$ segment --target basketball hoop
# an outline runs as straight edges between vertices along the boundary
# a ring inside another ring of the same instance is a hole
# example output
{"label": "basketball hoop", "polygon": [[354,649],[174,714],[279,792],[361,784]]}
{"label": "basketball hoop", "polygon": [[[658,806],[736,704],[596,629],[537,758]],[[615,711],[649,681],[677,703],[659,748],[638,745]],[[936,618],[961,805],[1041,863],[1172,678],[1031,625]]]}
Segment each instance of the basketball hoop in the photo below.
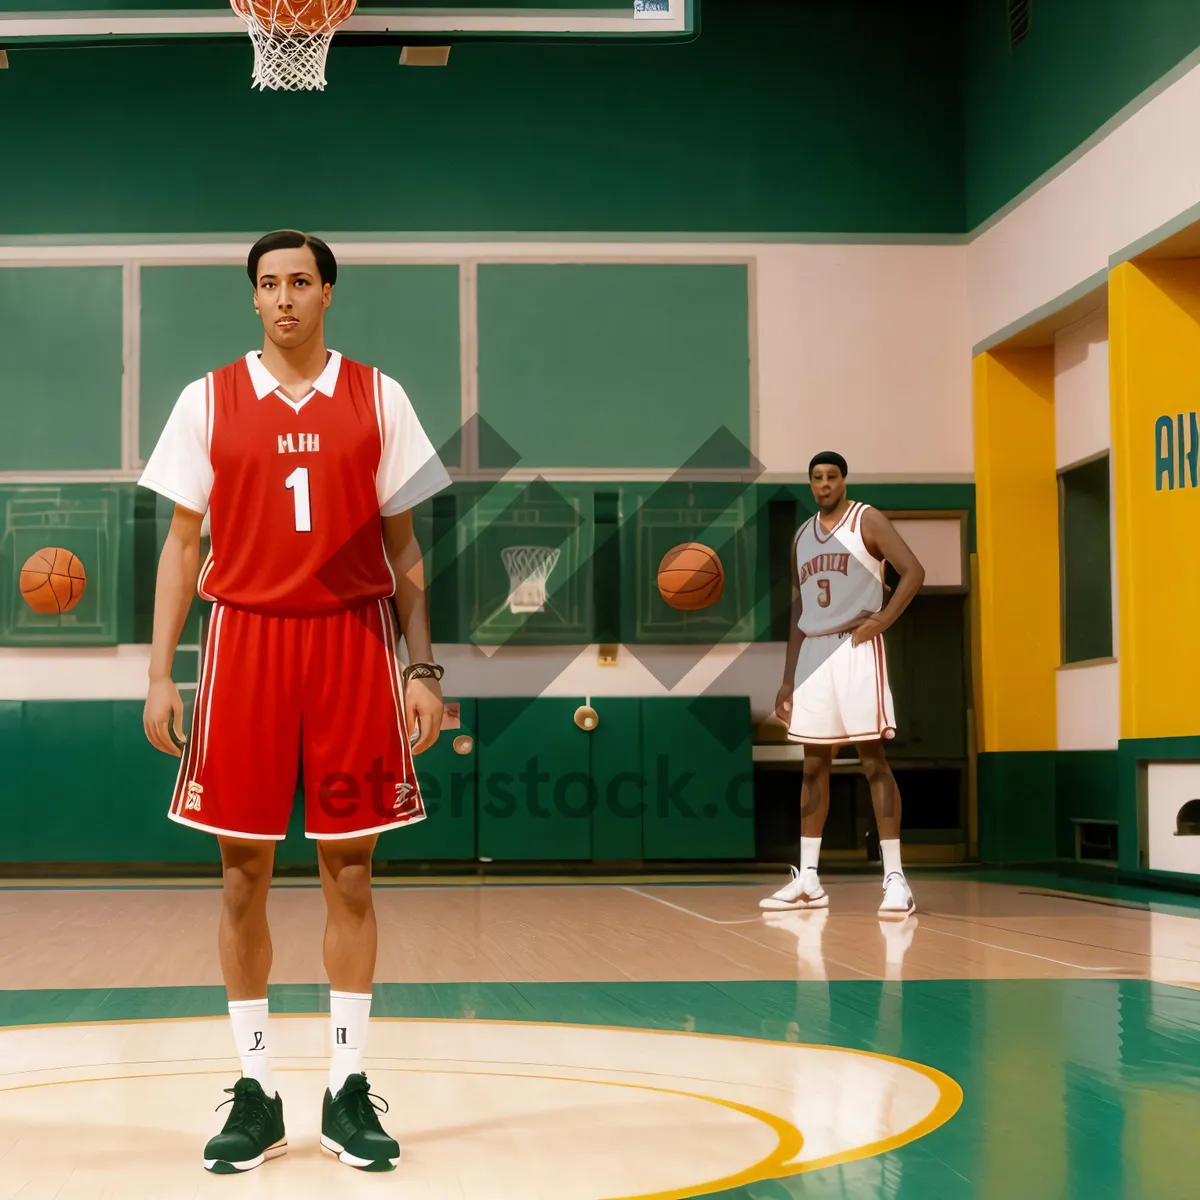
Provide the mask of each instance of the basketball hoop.
{"label": "basketball hoop", "polygon": [[510,591],[507,603],[511,613],[534,612],[543,612],[546,602],[546,585],[548,577],[559,559],[560,552],[558,548],[530,546],[516,546],[503,549],[501,554],[510,579]]}
{"label": "basketball hoop", "polygon": [[324,72],[327,54],[335,29],[353,13],[357,0],[231,0],[231,6],[246,24],[254,49],[253,85],[261,90],[323,90],[326,83]]}

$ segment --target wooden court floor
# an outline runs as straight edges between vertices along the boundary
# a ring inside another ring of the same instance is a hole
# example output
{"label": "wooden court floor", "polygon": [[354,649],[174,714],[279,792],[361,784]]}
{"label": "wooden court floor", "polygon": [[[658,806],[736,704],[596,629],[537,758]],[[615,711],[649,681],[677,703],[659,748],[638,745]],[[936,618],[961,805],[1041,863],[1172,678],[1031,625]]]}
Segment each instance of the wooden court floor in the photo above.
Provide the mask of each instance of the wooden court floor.
{"label": "wooden court floor", "polygon": [[296,1197],[340,1193],[464,1200],[580,1200],[715,1195],[755,1200],[795,1197],[1196,1197],[1191,1154],[1200,1113],[1200,909],[1179,900],[1034,878],[913,875],[919,913],[902,924],[877,919],[878,880],[828,876],[829,912],[762,915],[756,905],[778,878],[378,882],[380,949],[367,1067],[373,1086],[392,1106],[384,1122],[405,1148],[397,1173],[363,1176],[322,1157],[316,1143],[326,1058],[328,996],[320,961],[322,901],[315,883],[281,880],[269,901],[275,951],[270,1037],[287,1114],[289,1154],[240,1179],[207,1177],[198,1163],[201,1147],[223,1118],[212,1111],[237,1075],[214,941],[220,894],[211,881],[21,881],[0,885],[0,1200],[164,1200],[226,1194]]}

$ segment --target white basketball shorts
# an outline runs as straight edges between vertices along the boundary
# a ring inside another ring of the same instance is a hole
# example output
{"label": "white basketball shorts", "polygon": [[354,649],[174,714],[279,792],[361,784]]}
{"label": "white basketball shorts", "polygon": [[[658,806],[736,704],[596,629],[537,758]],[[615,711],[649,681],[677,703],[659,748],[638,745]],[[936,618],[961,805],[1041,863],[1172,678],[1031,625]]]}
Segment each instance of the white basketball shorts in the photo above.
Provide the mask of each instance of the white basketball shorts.
{"label": "white basketball shorts", "polygon": [[788,733],[792,739],[806,743],[833,745],[889,739],[895,736],[895,719],[892,697],[887,677],[885,651],[882,636],[854,647],[850,633],[806,637],[801,645],[794,685],[792,713]]}

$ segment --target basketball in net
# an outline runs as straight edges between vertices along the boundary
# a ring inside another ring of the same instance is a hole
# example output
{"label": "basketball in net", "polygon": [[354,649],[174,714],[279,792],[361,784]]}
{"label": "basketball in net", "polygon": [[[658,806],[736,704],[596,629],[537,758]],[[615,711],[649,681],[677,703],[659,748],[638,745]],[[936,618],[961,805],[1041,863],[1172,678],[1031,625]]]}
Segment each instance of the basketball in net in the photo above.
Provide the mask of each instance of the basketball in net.
{"label": "basketball in net", "polygon": [[325,86],[325,62],[334,31],[354,12],[357,0],[231,0],[231,6],[246,24],[254,47],[254,65],[253,84],[261,90],[323,90]]}

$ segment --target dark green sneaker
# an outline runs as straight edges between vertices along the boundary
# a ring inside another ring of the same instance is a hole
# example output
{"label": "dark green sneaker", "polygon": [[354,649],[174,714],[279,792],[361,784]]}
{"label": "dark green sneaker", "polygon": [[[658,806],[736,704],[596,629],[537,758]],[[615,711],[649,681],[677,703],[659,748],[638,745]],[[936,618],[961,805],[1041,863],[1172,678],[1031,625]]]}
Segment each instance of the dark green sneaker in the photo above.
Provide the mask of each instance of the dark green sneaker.
{"label": "dark green sneaker", "polygon": [[233,1098],[217,1107],[232,1103],[232,1109],[221,1132],[209,1141],[204,1152],[204,1165],[207,1170],[221,1174],[243,1172],[260,1166],[265,1160],[285,1154],[287,1145],[284,1127],[282,1099],[278,1092],[274,1098],[267,1098],[257,1080],[243,1077],[230,1089],[225,1089]]}
{"label": "dark green sneaker", "polygon": [[387,1112],[386,1100],[381,1109],[373,1102],[379,1098],[370,1093],[366,1075],[351,1074],[335,1098],[326,1088],[323,1105],[321,1145],[345,1164],[369,1171],[390,1171],[400,1161],[400,1146],[381,1127],[377,1112]]}

